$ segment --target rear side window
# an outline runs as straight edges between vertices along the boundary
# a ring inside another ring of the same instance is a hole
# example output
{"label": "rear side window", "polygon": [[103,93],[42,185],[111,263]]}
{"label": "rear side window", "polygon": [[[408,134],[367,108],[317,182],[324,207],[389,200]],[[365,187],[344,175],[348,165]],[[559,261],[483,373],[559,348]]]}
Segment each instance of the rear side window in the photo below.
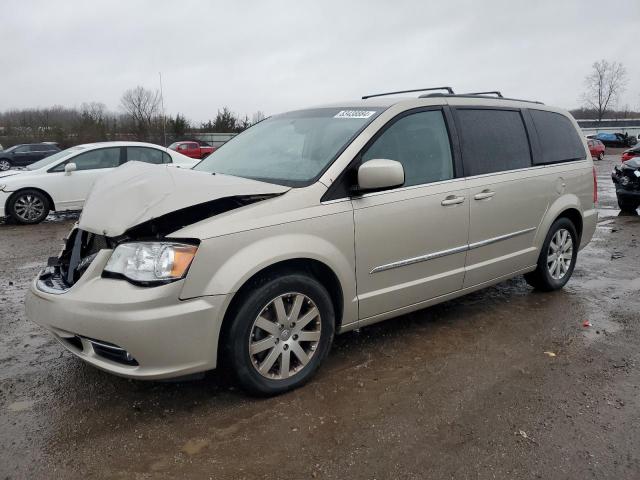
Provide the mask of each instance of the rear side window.
{"label": "rear side window", "polygon": [[537,110],[530,110],[534,125],[539,138],[542,152],[542,159],[541,163],[545,164],[584,159],[585,157],[585,151],[581,140],[571,121],[563,115],[553,112]]}
{"label": "rear side window", "polygon": [[170,157],[168,163],[167,159],[168,155],[160,150],[155,149],[146,147],[127,147],[127,161],[137,161],[154,164],[170,163]]}
{"label": "rear side window", "polygon": [[462,154],[465,176],[471,176],[530,167],[532,162],[529,141],[523,120],[519,111],[486,109],[457,109],[456,114],[460,129]]}

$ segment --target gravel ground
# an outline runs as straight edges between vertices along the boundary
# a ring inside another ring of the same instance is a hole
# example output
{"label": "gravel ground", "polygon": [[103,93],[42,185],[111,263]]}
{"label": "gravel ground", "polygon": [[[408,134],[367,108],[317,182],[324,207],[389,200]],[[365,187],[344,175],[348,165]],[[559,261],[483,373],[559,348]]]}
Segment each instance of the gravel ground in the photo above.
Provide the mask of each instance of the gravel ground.
{"label": "gravel ground", "polygon": [[0,478],[333,478],[453,478],[640,479],[640,313],[639,216],[619,214],[609,173],[619,154],[597,163],[601,202],[601,217],[595,238],[580,254],[574,276],[564,290],[548,294],[535,293],[520,277],[456,300],[338,337],[329,359],[313,382],[298,390],[266,401],[247,398],[214,371],[198,381],[178,383],[138,382],[117,378],[84,364],[62,349],[43,329],[25,320],[23,300],[27,286],[73,224],[75,216],[53,217],[39,226],[0,225]]}

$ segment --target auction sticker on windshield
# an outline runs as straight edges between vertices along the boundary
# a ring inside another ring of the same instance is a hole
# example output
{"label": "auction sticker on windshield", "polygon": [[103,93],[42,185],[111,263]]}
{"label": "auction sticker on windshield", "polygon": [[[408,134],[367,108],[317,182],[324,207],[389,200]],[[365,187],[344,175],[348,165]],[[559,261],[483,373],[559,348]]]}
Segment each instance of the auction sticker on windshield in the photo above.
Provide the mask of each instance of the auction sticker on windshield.
{"label": "auction sticker on windshield", "polygon": [[333,118],[344,118],[361,119],[365,119],[370,117],[376,113],[375,111],[369,111],[347,110],[343,110],[336,114]]}

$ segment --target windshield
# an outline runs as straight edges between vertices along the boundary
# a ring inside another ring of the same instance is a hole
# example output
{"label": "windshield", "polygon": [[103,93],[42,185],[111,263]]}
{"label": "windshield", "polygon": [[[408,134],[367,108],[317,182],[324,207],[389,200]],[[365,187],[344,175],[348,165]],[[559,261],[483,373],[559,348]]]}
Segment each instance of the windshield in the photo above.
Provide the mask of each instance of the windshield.
{"label": "windshield", "polygon": [[76,152],[85,149],[81,146],[76,146],[56,153],[41,160],[31,164],[26,167],[26,169],[31,170],[35,170],[43,168],[65,157],[74,152]]}
{"label": "windshield", "polygon": [[360,108],[337,107],[297,111],[271,117],[253,126],[219,148],[197,165],[194,170],[204,171],[242,177],[295,187],[308,185],[324,171],[342,151],[383,109],[374,107]]}

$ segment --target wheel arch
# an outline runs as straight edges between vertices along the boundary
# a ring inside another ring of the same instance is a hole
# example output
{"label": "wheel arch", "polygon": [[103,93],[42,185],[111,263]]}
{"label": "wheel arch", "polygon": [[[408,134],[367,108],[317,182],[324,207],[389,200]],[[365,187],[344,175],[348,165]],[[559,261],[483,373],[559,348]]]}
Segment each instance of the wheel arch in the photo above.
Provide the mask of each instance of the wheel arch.
{"label": "wheel arch", "polygon": [[246,279],[240,287],[232,296],[225,311],[223,323],[233,314],[234,308],[245,293],[253,288],[264,279],[274,276],[291,273],[302,273],[310,275],[321,283],[327,290],[330,296],[335,310],[336,322],[336,328],[340,327],[344,310],[344,293],[338,275],[325,263],[319,260],[308,257],[297,257],[278,261],[259,270]]}
{"label": "wheel arch", "polygon": [[267,279],[280,275],[294,273],[304,273],[316,279],[327,289],[333,305],[335,314],[335,327],[337,332],[342,324],[345,305],[344,300],[344,293],[338,276],[331,267],[319,260],[307,257],[297,257],[278,261],[259,270],[251,275],[231,297],[224,311],[218,342],[218,364],[224,360],[220,357],[224,352],[221,344],[225,339],[233,318],[238,309],[245,294]]}
{"label": "wheel arch", "polygon": [[583,226],[583,220],[582,215],[577,208],[567,208],[558,214],[556,218],[552,221],[556,222],[555,221],[560,218],[566,218],[570,220],[576,228],[576,232],[578,236],[578,243],[579,245],[582,236]]}
{"label": "wheel arch", "polygon": [[50,194],[44,190],[40,188],[34,187],[22,187],[15,191],[10,193],[12,194],[7,198],[5,206],[5,211],[8,211],[8,206],[10,203],[17,195],[26,190],[31,190],[39,192],[44,195],[47,199],[49,203],[50,211],[54,211],[56,210],[54,201]]}
{"label": "wheel arch", "polygon": [[551,226],[557,219],[562,217],[567,218],[572,221],[576,228],[580,244],[584,228],[583,210],[581,207],[580,198],[573,194],[568,194],[556,199],[549,207],[539,226],[535,240],[535,245],[539,252]]}

